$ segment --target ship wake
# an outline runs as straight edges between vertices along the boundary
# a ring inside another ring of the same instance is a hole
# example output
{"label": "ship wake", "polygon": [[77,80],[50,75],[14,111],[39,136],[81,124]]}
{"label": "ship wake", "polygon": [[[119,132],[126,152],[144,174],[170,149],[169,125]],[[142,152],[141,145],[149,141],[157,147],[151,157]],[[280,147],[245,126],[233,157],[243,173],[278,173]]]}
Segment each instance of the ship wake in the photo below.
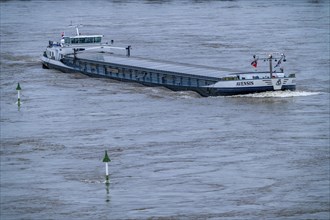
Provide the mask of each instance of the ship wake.
{"label": "ship wake", "polygon": [[298,97],[309,96],[318,95],[322,93],[320,92],[302,91],[297,90],[295,91],[291,91],[288,90],[284,91],[270,91],[259,93],[248,94],[242,95],[236,95],[232,97],[245,97],[262,98],[283,98]]}

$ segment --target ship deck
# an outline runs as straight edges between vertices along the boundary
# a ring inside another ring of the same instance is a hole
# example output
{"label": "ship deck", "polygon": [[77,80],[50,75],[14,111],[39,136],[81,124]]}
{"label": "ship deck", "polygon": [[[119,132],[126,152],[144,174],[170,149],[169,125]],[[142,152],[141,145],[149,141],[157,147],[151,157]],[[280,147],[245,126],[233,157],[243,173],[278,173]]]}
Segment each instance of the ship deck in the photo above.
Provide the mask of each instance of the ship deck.
{"label": "ship deck", "polygon": [[123,55],[110,54],[102,53],[93,53],[85,52],[77,55],[77,59],[82,59],[94,61],[102,63],[120,65],[128,67],[147,69],[153,71],[159,71],[175,73],[179,74],[192,75],[202,76],[204,77],[218,79],[222,77],[226,76],[230,74],[237,73],[237,71],[225,68],[210,67],[201,65],[187,64],[175,62],[157,60],[138,57],[132,56],[128,57]]}

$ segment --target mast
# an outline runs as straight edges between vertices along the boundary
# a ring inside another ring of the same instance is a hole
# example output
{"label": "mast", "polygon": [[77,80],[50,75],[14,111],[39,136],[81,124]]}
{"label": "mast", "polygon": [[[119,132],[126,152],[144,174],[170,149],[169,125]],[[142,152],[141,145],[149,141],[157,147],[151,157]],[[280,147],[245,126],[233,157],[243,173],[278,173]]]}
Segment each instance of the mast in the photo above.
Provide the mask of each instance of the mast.
{"label": "mast", "polygon": [[[282,52],[279,56],[279,53],[271,53],[267,56],[269,57],[261,58],[264,62],[268,61],[269,63],[269,74],[270,78],[273,78],[273,72],[277,72],[273,70],[275,69],[283,62],[281,61],[286,62],[286,58],[284,54]],[[253,55],[253,57],[254,61],[250,64],[256,68],[256,64],[257,63],[253,63],[259,59],[259,56],[257,59],[255,55]],[[276,66],[275,64],[273,68],[273,60],[276,62]],[[283,72],[283,70],[281,67],[281,71]],[[255,64],[255,66],[253,65],[254,64]]]}
{"label": "mast", "polygon": [[269,57],[269,62],[270,74],[270,78],[272,78],[272,54],[270,54]]}
{"label": "mast", "polygon": [[76,30],[77,36],[81,35],[79,33],[78,25],[76,26]]}
{"label": "mast", "polygon": [[130,45],[126,48],[125,48],[127,51],[127,55],[126,53],[127,57],[130,57],[130,52],[131,46]]}

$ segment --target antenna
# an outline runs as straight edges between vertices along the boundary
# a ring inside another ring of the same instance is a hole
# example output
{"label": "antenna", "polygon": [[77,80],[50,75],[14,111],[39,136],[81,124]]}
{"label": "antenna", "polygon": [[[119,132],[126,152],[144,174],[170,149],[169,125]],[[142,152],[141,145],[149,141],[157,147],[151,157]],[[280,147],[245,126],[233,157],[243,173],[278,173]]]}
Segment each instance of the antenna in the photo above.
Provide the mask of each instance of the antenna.
{"label": "antenna", "polygon": [[69,26],[70,27],[75,27],[76,29],[76,33],[78,37],[80,35],[79,30],[79,29],[77,28],[82,27],[84,26],[81,24],[73,25],[72,20]]}

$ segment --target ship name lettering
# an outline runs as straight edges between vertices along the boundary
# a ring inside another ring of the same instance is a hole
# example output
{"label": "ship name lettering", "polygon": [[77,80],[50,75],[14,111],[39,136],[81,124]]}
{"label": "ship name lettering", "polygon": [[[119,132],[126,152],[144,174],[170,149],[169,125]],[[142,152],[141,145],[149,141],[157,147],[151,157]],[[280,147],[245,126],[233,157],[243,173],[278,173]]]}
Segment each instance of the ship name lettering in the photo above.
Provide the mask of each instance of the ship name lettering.
{"label": "ship name lettering", "polygon": [[237,82],[236,86],[248,86],[246,85],[250,86],[248,85],[254,85],[254,82],[252,81],[248,81],[244,82]]}

